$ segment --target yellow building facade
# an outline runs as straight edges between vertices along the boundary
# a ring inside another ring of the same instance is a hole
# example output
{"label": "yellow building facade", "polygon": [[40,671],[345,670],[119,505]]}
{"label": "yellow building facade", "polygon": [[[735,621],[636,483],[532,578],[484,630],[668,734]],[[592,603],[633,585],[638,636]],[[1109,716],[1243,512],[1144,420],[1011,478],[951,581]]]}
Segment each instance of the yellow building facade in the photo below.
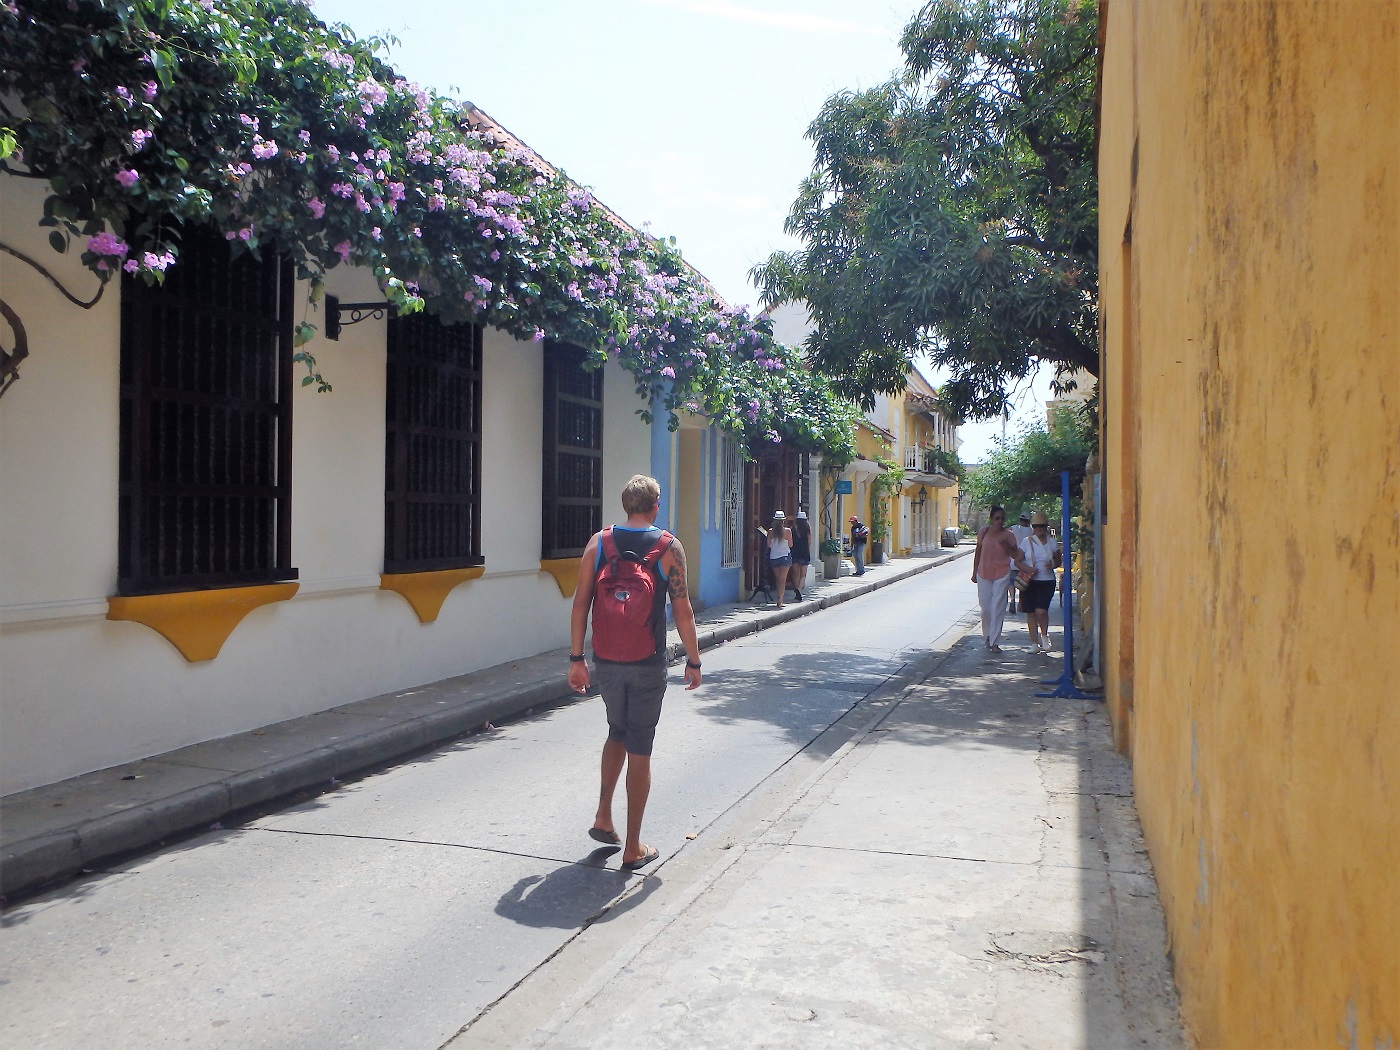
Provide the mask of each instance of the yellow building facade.
{"label": "yellow building facade", "polygon": [[1400,649],[1391,636],[1400,614],[1400,4],[1392,0],[1209,2],[1202,0],[1105,0],[1101,4],[1100,222],[1105,685],[1118,743],[1132,755],[1136,799],[1162,896],[1186,1024],[1199,1047],[1392,1047],[1400,1045]]}
{"label": "yellow building facade", "polygon": [[957,445],[956,425],[939,406],[935,389],[916,370],[910,373],[907,389],[895,396],[900,420],[900,462],[904,472],[900,505],[895,517],[896,530],[895,549],[903,556],[939,549],[941,530],[959,525],[959,482],[941,455],[956,456]]}

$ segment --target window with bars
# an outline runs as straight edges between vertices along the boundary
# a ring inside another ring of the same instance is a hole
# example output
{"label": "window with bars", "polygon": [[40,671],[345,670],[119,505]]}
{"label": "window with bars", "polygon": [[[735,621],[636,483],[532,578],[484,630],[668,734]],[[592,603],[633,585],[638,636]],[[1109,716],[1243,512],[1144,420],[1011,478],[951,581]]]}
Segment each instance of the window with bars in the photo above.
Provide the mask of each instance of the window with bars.
{"label": "window with bars", "polygon": [[386,407],[385,572],[391,574],[471,567],[482,564],[480,519],[481,464],[482,328],[470,325],[445,325],[433,317],[417,314],[390,320],[388,327],[388,362]]}
{"label": "window with bars", "polygon": [[150,286],[128,275],[122,279],[120,385],[118,589],[123,594],[145,594],[294,580],[297,574],[290,562],[291,367],[293,271],[284,259],[233,258],[228,243],[211,229],[183,229],[179,264],[168,271],[163,285]]}
{"label": "window with bars", "polygon": [[568,343],[546,342],[544,354],[543,468],[542,491],[542,558],[551,559],[581,556],[591,535],[602,527],[602,464],[603,374],[601,369],[584,369],[585,351]]}
{"label": "window with bars", "polygon": [[741,526],[743,515],[742,497],[743,485],[743,460],[737,442],[726,436],[721,438],[721,475],[722,493],[721,497],[722,519],[720,524],[722,549],[721,568],[731,568],[739,566],[742,559]]}

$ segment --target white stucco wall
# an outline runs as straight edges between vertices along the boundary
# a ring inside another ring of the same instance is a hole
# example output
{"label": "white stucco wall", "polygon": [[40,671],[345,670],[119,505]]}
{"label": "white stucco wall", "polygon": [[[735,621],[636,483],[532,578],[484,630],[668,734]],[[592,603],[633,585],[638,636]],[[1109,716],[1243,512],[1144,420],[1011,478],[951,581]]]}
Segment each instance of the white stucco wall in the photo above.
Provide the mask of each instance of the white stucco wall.
{"label": "white stucco wall", "polygon": [[[540,346],[488,329],[484,342],[482,517],[485,575],[452,591],[435,623],[423,625],[399,595],[378,590],[383,554],[385,325],[371,320],[345,329],[338,344],[320,340],[312,347],[334,392],[297,388],[293,413],[293,558],[302,586],[295,599],[257,609],[233,632],[216,660],[191,665],[162,637],[140,624],[105,620],[107,597],[116,591],[119,295],[115,282],[93,312],[73,307],[29,267],[0,254],[0,296],[18,309],[29,331],[31,352],[18,382],[0,401],[0,793],[8,793],[567,644],[569,605],[552,578],[539,572],[542,434]],[[630,377],[610,364],[605,381],[605,521],[612,520],[623,481],[649,469],[650,432],[634,413],[638,403]],[[55,255],[33,222],[44,199],[39,186],[4,178],[0,188],[0,230],[5,241],[41,261],[76,292],[94,284],[73,258]],[[335,271],[327,289],[347,300],[376,299],[375,281],[364,271]]]}

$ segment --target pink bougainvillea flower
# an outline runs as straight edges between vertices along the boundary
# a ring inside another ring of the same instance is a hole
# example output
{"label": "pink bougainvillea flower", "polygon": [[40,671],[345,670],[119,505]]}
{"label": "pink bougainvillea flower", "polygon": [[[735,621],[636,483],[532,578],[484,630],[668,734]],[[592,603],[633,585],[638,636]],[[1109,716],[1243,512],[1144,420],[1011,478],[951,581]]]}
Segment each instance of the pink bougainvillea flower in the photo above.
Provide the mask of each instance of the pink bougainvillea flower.
{"label": "pink bougainvillea flower", "polygon": [[114,175],[115,180],[125,188],[130,189],[140,180],[140,173],[134,169],[128,169],[124,168],[118,170]]}
{"label": "pink bougainvillea flower", "polygon": [[314,218],[319,219],[323,217],[325,210],[325,204],[317,198],[313,198],[307,201],[307,206]]}
{"label": "pink bougainvillea flower", "polygon": [[350,257],[351,249],[349,241],[345,240],[334,246],[333,250],[339,255],[342,261],[348,262]]}
{"label": "pink bougainvillea flower", "polygon": [[106,257],[125,258],[129,251],[129,246],[123,241],[110,232],[102,232],[91,237],[88,242],[87,249],[97,255]]}
{"label": "pink bougainvillea flower", "polygon": [[142,86],[142,92],[146,101],[154,101],[158,92],[158,86],[156,82],[152,81],[147,81]]}

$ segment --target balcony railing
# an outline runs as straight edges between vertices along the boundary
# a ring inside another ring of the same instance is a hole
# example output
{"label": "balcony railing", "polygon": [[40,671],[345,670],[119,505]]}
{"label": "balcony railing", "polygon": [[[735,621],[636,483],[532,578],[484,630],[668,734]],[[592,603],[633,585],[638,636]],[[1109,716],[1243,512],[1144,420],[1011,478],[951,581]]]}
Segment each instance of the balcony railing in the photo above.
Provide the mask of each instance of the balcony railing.
{"label": "balcony railing", "polygon": [[932,475],[951,476],[951,472],[940,462],[941,456],[941,450],[933,447],[912,446],[905,449],[904,470]]}

